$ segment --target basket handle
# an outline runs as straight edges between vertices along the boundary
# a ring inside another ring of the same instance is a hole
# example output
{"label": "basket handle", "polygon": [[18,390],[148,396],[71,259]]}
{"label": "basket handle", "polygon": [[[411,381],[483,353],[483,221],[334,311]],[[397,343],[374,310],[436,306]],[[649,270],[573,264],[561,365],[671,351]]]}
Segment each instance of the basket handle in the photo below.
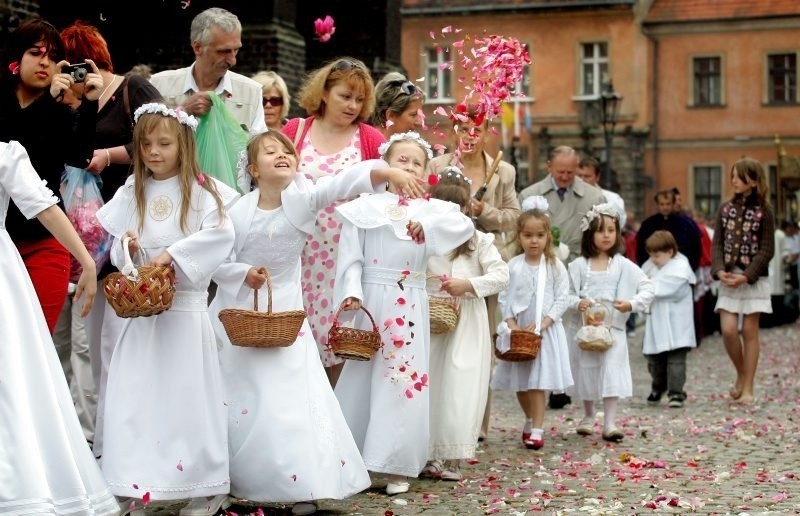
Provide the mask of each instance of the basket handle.
{"label": "basket handle", "polygon": [[[257,269],[257,273],[262,273],[266,275],[266,284],[268,296],[267,298],[268,304],[267,310],[267,314],[272,314],[272,298],[271,279],[270,275],[268,271],[265,267],[261,267]],[[254,311],[258,311],[258,289],[253,289],[254,301]]]}
{"label": "basket handle", "polygon": [[[377,333],[379,330],[374,320],[372,315],[362,304],[359,308],[366,313],[370,320],[373,326],[373,331]],[[334,316],[333,327],[337,327],[339,324],[338,320],[340,315],[344,308],[340,305],[339,309],[337,311]]]}
{"label": "basket handle", "polygon": [[134,282],[139,280],[139,272],[133,263],[129,248],[132,238],[126,234],[122,239],[122,243],[124,251],[124,257],[125,263],[120,271],[125,277]]}

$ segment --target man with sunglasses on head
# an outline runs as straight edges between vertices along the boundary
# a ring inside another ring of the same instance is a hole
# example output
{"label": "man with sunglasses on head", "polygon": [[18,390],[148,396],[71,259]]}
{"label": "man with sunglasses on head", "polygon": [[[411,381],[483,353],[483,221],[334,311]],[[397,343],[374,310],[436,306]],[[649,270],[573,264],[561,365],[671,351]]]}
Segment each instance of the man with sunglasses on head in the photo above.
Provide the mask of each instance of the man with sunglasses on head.
{"label": "man with sunglasses on head", "polygon": [[262,102],[262,86],[253,80],[230,70],[236,63],[236,58],[241,46],[241,23],[233,13],[221,8],[209,8],[197,15],[192,21],[190,33],[191,46],[196,60],[190,67],[160,72],[152,76],[151,81],[168,102],[180,106],[187,112],[196,116],[207,114],[212,102],[205,92],[213,92],[219,96],[235,119],[252,135],[267,131]]}

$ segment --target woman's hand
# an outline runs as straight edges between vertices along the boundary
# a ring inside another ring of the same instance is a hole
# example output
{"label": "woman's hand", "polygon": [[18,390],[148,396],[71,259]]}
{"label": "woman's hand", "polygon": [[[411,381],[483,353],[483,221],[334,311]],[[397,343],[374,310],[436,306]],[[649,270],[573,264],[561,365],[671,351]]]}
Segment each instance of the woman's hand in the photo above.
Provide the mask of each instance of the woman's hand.
{"label": "woman's hand", "polygon": [[98,176],[104,169],[110,165],[110,154],[108,149],[95,149],[93,152],[93,156],[85,168],[86,171]]}
{"label": "woman's hand", "polygon": [[148,262],[148,265],[153,266],[168,266],[172,264],[174,258],[166,251],[164,251],[158,255]]}
{"label": "woman's hand", "polygon": [[627,313],[632,311],[632,305],[629,301],[619,300],[615,300],[613,304],[614,308],[620,312]]}
{"label": "woman's hand", "polygon": [[97,290],[97,279],[96,270],[93,262],[83,267],[82,271],[77,283],[73,301],[76,302],[83,296],[84,300],[81,313],[81,317],[86,317],[91,310]]}
{"label": "woman's hand", "polygon": [[443,281],[441,289],[454,297],[462,296],[468,292],[475,293],[471,283],[467,279],[451,278],[450,279]]}
{"label": "woman's hand", "polygon": [[251,267],[248,271],[245,279],[245,283],[251,288],[255,290],[259,290],[263,286],[267,279],[267,275],[263,272],[261,267]]}
{"label": "woman's hand", "polygon": [[393,188],[396,193],[405,195],[411,198],[420,198],[424,193],[423,180],[404,170],[397,168],[390,168],[385,170],[387,180]]}
{"label": "woman's hand", "polygon": [[358,298],[352,297],[347,297],[341,304],[341,310],[348,311],[357,310],[361,308],[361,302]]}
{"label": "woman's hand", "polygon": [[69,65],[69,61],[63,60],[56,64],[56,68],[60,71],[54,74],[50,86],[50,95],[58,101],[61,101],[64,95],[65,91],[71,87],[73,80],[69,74],[60,72],[62,68]]}
{"label": "woman's hand", "polygon": [[471,202],[471,206],[472,216],[477,218],[482,214],[484,207],[484,202],[472,198]]}
{"label": "woman's hand", "polygon": [[417,222],[409,220],[406,225],[407,229],[407,235],[411,237],[412,241],[416,243],[420,244],[424,243],[425,239],[424,234],[424,230],[421,224]]}
{"label": "woman's hand", "polygon": [[90,59],[86,59],[85,62],[91,67],[92,71],[87,74],[84,81],[84,98],[91,101],[97,101],[103,92],[104,86],[104,81],[96,64]]}

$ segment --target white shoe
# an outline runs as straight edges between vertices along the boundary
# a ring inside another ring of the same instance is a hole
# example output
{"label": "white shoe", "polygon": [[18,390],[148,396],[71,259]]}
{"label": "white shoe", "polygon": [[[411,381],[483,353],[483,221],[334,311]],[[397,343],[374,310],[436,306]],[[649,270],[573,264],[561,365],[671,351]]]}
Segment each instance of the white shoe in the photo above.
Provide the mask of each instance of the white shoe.
{"label": "white shoe", "polygon": [[180,516],[213,516],[222,509],[226,509],[231,505],[231,501],[227,494],[206,497],[193,498],[179,513]]}
{"label": "white shoe", "polygon": [[317,512],[317,507],[315,503],[311,502],[299,502],[294,504],[292,508],[292,514],[297,516],[301,516],[313,514]]}
{"label": "white shoe", "polygon": [[410,483],[401,481],[399,482],[388,482],[386,489],[386,494],[392,496],[390,495],[394,495],[408,492],[410,487]]}
{"label": "white shoe", "polygon": [[595,419],[590,417],[583,417],[579,423],[576,429],[576,433],[580,435],[592,435],[595,421]]}

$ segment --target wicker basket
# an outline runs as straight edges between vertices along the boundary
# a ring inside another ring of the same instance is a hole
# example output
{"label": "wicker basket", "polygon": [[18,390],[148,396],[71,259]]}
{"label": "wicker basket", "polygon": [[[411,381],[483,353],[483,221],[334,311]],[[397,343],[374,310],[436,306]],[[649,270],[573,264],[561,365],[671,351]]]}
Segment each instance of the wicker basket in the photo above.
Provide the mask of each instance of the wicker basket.
{"label": "wicker basket", "polygon": [[505,353],[500,353],[495,346],[495,355],[498,359],[515,362],[530,361],[536,358],[540,349],[541,343],[541,336],[530,331],[517,329],[511,331],[510,338],[510,349]]}
{"label": "wicker basket", "polygon": [[[577,338],[583,330],[579,330],[576,340],[579,348],[586,351],[603,352],[608,350],[614,344],[609,328],[611,319],[612,309],[607,301],[594,301],[593,304],[582,313],[582,321],[585,326],[591,326],[591,330],[598,329],[589,334],[597,337],[590,340]],[[601,333],[605,333],[605,338],[601,338]]]}
{"label": "wicker basket", "polygon": [[305,310],[295,310],[272,313],[272,292],[271,279],[267,270],[262,267],[258,271],[266,275],[267,298],[268,304],[266,313],[258,311],[258,291],[254,289],[254,310],[234,309],[224,309],[220,311],[218,316],[223,325],[231,343],[237,346],[262,348],[279,347],[288,347],[296,341],[306,315]]}
{"label": "wicker basket", "polygon": [[175,287],[175,277],[173,268],[169,266],[149,266],[145,265],[134,267],[129,250],[129,244],[130,238],[124,237],[123,242],[126,262],[122,272],[115,272],[108,275],[103,281],[103,291],[109,303],[120,318],[146,317],[159,314],[171,308]]}
{"label": "wicker basket", "polygon": [[342,310],[341,306],[335,314],[333,324],[328,333],[328,341],[336,357],[353,360],[366,361],[371,359],[374,354],[381,346],[381,337],[377,326],[370,312],[363,306],[360,307],[368,316],[373,327],[373,330],[366,330],[341,326],[339,324],[338,319]]}
{"label": "wicker basket", "polygon": [[580,349],[587,351],[604,352],[611,348],[612,344],[604,340],[589,341],[591,342],[583,341],[578,341],[578,345]]}
{"label": "wicker basket", "polygon": [[441,334],[449,332],[456,328],[460,314],[460,304],[461,298],[451,296],[442,290],[442,285],[440,276],[434,275],[428,275],[427,279],[426,288],[429,300],[429,312],[430,334]]}

